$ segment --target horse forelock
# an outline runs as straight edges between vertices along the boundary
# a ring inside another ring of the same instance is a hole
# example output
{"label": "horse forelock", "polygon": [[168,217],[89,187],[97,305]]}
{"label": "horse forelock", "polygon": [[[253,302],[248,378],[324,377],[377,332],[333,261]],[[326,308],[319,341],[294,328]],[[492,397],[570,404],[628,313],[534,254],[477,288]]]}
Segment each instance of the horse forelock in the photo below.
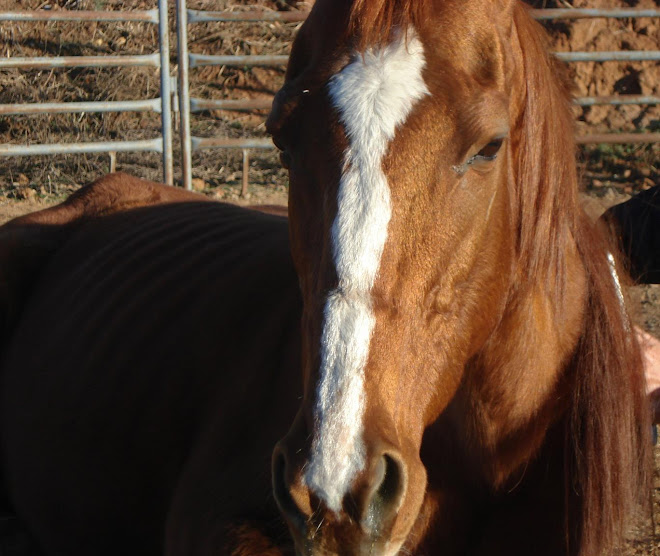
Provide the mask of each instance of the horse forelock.
{"label": "horse forelock", "polygon": [[320,378],[315,409],[317,432],[313,442],[311,460],[305,476],[307,484],[323,498],[330,509],[339,511],[342,499],[356,473],[364,467],[364,446],[361,438],[364,407],[364,369],[368,359],[370,342],[375,323],[372,307],[371,294],[388,234],[388,226],[392,213],[389,185],[382,168],[382,161],[398,126],[404,122],[417,101],[429,93],[422,76],[425,63],[423,46],[411,28],[404,38],[402,33],[386,46],[371,48],[362,54],[355,54],[350,63],[329,81],[329,95],[347,135],[349,145],[344,155],[344,167],[338,191],[337,211],[331,232],[333,258],[338,280],[337,288],[328,295],[325,307],[321,347]]}
{"label": "horse forelock", "polygon": [[392,32],[397,30],[419,29],[431,4],[430,0],[355,0],[352,5],[349,16],[349,31],[358,38],[358,48],[361,52],[369,46],[385,46],[392,38]]}

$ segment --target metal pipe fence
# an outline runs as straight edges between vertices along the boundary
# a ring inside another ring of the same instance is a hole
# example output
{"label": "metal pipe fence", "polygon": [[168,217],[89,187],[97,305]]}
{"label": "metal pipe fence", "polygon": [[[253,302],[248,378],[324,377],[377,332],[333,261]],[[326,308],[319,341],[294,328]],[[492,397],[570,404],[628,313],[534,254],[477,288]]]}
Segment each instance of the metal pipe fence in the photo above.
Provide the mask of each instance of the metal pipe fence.
{"label": "metal pipe fence", "polygon": [[[270,99],[213,99],[191,98],[189,90],[190,69],[208,66],[251,67],[284,67],[289,58],[283,55],[208,55],[188,53],[188,25],[212,22],[303,22],[309,13],[304,11],[275,12],[262,9],[235,12],[188,10],[185,0],[177,0],[176,9],[178,44],[178,87],[173,89],[170,77],[167,0],[159,0],[157,9],[125,12],[113,11],[64,11],[0,12],[0,21],[19,22],[54,21],[111,21],[142,22],[158,25],[159,51],[147,55],[35,57],[0,58],[0,69],[11,68],[35,69],[87,67],[152,67],[160,69],[160,98],[116,101],[16,104],[0,104],[0,116],[95,112],[152,112],[161,114],[161,138],[139,141],[123,141],[41,145],[0,145],[0,157],[43,154],[115,152],[119,151],[158,152],[163,154],[163,178],[166,183],[173,184],[172,127],[172,96],[178,92],[180,122],[182,183],[189,190],[192,185],[192,153],[206,149],[238,149],[243,151],[243,187],[245,191],[249,159],[248,149],[274,149],[269,138],[248,138],[242,139],[193,137],[191,131],[191,114],[212,110],[245,111],[270,109]],[[532,15],[540,21],[600,18],[660,18],[660,8],[626,8],[622,9],[553,9],[531,10]],[[568,63],[616,61],[660,61],[660,51],[611,51],[607,52],[557,52],[555,56]],[[615,105],[660,105],[660,96],[631,94],[581,97],[574,100],[578,106]],[[660,133],[620,133],[616,134],[592,134],[577,137],[579,143],[615,143],[660,142]]]}
{"label": "metal pipe fence", "polygon": [[[216,148],[243,149],[243,192],[246,188],[248,149],[270,149],[275,148],[269,138],[250,138],[242,139],[193,137],[190,130],[191,114],[211,110],[223,110],[242,111],[270,109],[272,100],[227,99],[219,100],[190,98],[188,85],[190,69],[207,66],[254,67],[284,67],[288,60],[288,56],[276,55],[207,55],[188,53],[188,24],[215,22],[303,22],[309,13],[302,11],[276,12],[261,10],[233,12],[190,10],[186,8],[185,0],[177,0],[179,59],[179,77],[183,179],[184,188],[191,189],[192,177],[191,161],[193,151]],[[551,9],[531,10],[533,17],[540,21],[602,18],[660,18],[660,8],[627,8],[623,9]],[[568,63],[618,61],[660,61],[660,51],[610,51],[606,52],[555,52],[557,58]],[[599,143],[639,143],[660,142],[660,133],[611,133],[577,136],[578,144]],[[660,105],[660,97],[649,95],[611,95],[607,96],[575,98],[575,103],[580,106],[640,104],[638,105]]]}
{"label": "metal pipe fence", "polygon": [[160,97],[155,99],[141,99],[130,101],[101,101],[54,103],[0,104],[0,115],[28,115],[61,113],[147,111],[161,113],[161,138],[137,141],[92,142],[69,144],[24,145],[8,144],[0,145],[0,157],[90,153],[139,152],[157,152],[162,154],[163,166],[163,181],[173,185],[172,122],[169,34],[168,25],[167,0],[158,0],[158,8],[153,10],[125,12],[97,11],[64,11],[0,12],[0,21],[21,22],[52,21],[113,21],[144,22],[158,25],[159,51],[145,55],[38,57],[13,57],[0,59],[0,69],[12,68],[35,69],[92,67],[152,67],[160,69]]}
{"label": "metal pipe fence", "polygon": [[628,143],[632,144],[639,143],[651,143],[660,142],[660,133],[604,133],[602,134],[593,134],[575,137],[577,144],[615,144]]}
{"label": "metal pipe fence", "polygon": [[48,114],[64,113],[117,112],[125,111],[142,112],[152,112],[161,113],[161,101],[158,97],[157,99],[152,99],[129,101],[85,102],[42,103],[28,104],[0,104],[0,115],[25,115]]}
{"label": "metal pipe fence", "polygon": [[127,151],[144,152],[148,151],[155,152],[162,152],[162,141],[159,137],[155,139],[132,141],[99,142],[79,143],[28,145],[18,145],[8,144],[0,145],[0,156],[25,156],[67,154],[100,153],[109,153],[123,151]]}
{"label": "metal pipe fence", "polygon": [[158,23],[159,17],[159,11],[156,9],[144,11],[131,11],[127,12],[113,11],[76,11],[60,10],[52,11],[48,10],[15,12],[0,12],[0,20],[4,21],[19,22],[70,21],[109,21],[116,22],[123,21],[137,22]]}
{"label": "metal pipe fence", "polygon": [[185,189],[192,190],[192,144],[190,106],[191,101],[189,90],[189,61],[187,28],[188,24],[188,12],[185,0],[176,0],[177,36],[178,62],[178,91],[180,122],[181,160],[182,184]]}
{"label": "metal pipe fence", "polygon": [[159,53],[154,53],[150,55],[95,56],[41,57],[18,57],[4,58],[0,59],[0,69],[16,68],[31,69],[68,68],[91,67],[117,67],[124,66],[159,67]]}
{"label": "metal pipe fence", "polygon": [[533,17],[538,20],[550,20],[604,18],[642,18],[646,17],[653,18],[660,16],[660,9],[656,8],[606,8],[602,9],[580,8],[567,8],[563,9],[541,9],[531,10]]}

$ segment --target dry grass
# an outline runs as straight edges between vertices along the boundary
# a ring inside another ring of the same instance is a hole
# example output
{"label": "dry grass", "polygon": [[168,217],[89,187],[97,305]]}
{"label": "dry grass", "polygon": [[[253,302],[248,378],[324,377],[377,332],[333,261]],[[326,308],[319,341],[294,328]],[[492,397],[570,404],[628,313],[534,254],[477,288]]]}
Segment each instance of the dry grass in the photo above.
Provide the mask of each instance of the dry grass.
{"label": "dry grass", "polygon": [[[158,50],[157,28],[152,24],[124,22],[46,23],[3,22],[0,26],[0,57],[149,54]],[[84,101],[111,101],[159,97],[159,71],[152,68],[72,69],[34,70],[0,69],[0,103],[26,103]],[[0,117],[0,143],[31,144],[150,139],[160,136],[160,115],[151,113],[74,114]],[[0,158],[0,189],[7,195],[24,195],[23,187],[28,184],[40,194],[64,193],[110,170],[110,158],[106,155],[57,155],[59,156]],[[191,52],[221,54],[287,54],[298,24],[275,23],[214,23],[189,26],[189,47]],[[190,88],[191,96],[216,99],[235,98],[268,98],[278,89],[283,79],[284,69],[204,67],[191,70]],[[214,111],[193,116],[192,133],[202,137],[221,136],[233,138],[264,135],[264,110],[245,113]],[[214,149],[193,155],[194,176],[203,180],[208,187],[237,188],[240,181],[241,152]],[[250,178],[253,185],[266,187],[287,182],[274,152],[252,151]],[[151,179],[161,180],[161,155],[154,153],[117,153],[118,168]],[[60,0],[60,5],[49,3],[51,9],[90,10],[151,9],[154,2],[110,0]],[[288,8],[282,0],[265,0],[237,3],[202,0],[188,3],[191,9],[244,10],[254,5],[273,10]],[[0,0],[0,11],[41,9],[48,3],[34,0]],[[172,48],[172,73],[177,74],[176,55],[175,16],[171,13],[170,41]],[[179,152],[178,136],[174,138],[175,162]]]}

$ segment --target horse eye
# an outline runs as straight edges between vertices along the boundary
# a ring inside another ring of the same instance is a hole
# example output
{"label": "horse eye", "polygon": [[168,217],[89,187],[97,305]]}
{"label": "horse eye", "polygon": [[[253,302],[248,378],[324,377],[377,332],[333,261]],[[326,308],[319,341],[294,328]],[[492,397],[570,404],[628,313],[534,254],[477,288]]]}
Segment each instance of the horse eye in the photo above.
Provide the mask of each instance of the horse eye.
{"label": "horse eye", "polygon": [[471,158],[470,162],[477,160],[487,161],[491,161],[495,159],[504,139],[496,139],[490,142],[475,155]]}

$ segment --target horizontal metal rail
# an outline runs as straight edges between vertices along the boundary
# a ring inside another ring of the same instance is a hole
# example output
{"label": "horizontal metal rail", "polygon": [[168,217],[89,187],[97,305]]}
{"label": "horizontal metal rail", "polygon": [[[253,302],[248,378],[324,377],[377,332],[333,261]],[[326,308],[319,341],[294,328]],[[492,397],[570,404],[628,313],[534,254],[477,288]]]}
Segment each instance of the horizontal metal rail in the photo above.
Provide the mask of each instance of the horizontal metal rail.
{"label": "horizontal metal rail", "polygon": [[[43,69],[63,67],[69,68],[82,67],[109,67],[126,66],[159,67],[159,53],[154,53],[149,55],[101,56],[44,57],[30,58],[22,57],[0,58],[0,69],[12,68],[31,69]],[[190,68],[213,65],[238,66],[285,66],[288,60],[288,55],[256,55],[234,56],[228,55],[220,56],[189,54]],[[555,53],[560,60],[569,62],[608,61],[660,61],[660,51],[613,51],[609,52],[561,52]]]}
{"label": "horizontal metal rail", "polygon": [[617,61],[660,61],[660,51],[601,51],[599,52],[554,52],[555,56],[559,59],[566,62],[594,62]]}
{"label": "horizontal metal rail", "polygon": [[281,12],[265,10],[254,10],[239,12],[213,11],[187,10],[188,23],[213,22],[236,22],[240,21],[247,22],[271,22],[275,21],[282,22],[301,22],[305,20],[310,13],[307,11],[289,11]]}
{"label": "horizontal metal rail", "polygon": [[215,148],[232,148],[255,149],[274,149],[275,147],[270,138],[243,138],[239,139],[221,138],[202,138],[193,136],[191,139],[192,150],[201,150]]}
{"label": "horizontal metal rail", "polygon": [[162,101],[159,97],[154,99],[127,101],[103,101],[81,102],[47,103],[19,104],[0,104],[0,115],[31,115],[51,113],[77,113],[90,112],[90,113],[131,111],[136,112],[154,112],[161,113],[161,105]]}
{"label": "horizontal metal rail", "polygon": [[285,66],[289,60],[289,55],[211,55],[189,54],[189,68],[205,66],[223,65],[226,66],[261,66],[265,67],[278,66]]}
{"label": "horizontal metal rail", "polygon": [[[250,66],[273,67],[285,66],[288,61],[288,55],[213,55],[189,54],[189,68],[208,66],[229,66],[233,67]],[[660,61],[660,51],[618,51],[584,52],[555,52],[556,57],[565,62],[594,62],[617,61]]]}
{"label": "horizontal metal rail", "polygon": [[[158,23],[158,10],[154,10],[121,12],[117,11],[96,11],[48,10],[32,11],[0,12],[0,21],[28,22],[33,21],[126,21],[154,23]],[[308,11],[293,11],[281,12],[258,9],[247,11],[232,12],[214,11],[188,10],[188,23],[215,22],[302,22],[310,15]],[[573,19],[594,18],[631,18],[660,17],[660,9],[647,8],[609,9],[575,9],[553,9],[531,10],[532,16],[538,20]]]}
{"label": "horizontal metal rail", "polygon": [[[239,139],[217,138],[202,138],[192,136],[191,141],[193,151],[218,148],[243,149],[276,149],[270,138],[243,138]],[[575,140],[577,144],[608,143],[612,144],[621,143],[651,143],[660,142],[660,133],[605,133],[603,134],[589,134],[576,136]]]}
{"label": "horizontal metal rail", "polygon": [[195,98],[190,98],[190,108],[191,112],[199,112],[211,110],[230,110],[235,111],[258,110],[269,110],[272,106],[272,99],[233,99],[211,100]]}
{"label": "horizontal metal rail", "polygon": [[160,66],[159,53],[155,53],[148,55],[101,56],[79,56],[57,57],[34,57],[36,58],[24,57],[0,58],[0,69],[10,68],[33,69],[91,67],[143,66],[156,67]]}
{"label": "horizontal metal rail", "polygon": [[602,144],[606,143],[610,144],[625,143],[653,143],[660,142],[660,133],[607,133],[603,134],[590,134],[575,137],[578,144],[589,144],[598,143]]}
{"label": "horizontal metal rail", "polygon": [[[304,11],[296,11],[280,12],[264,10],[254,10],[239,12],[213,11],[188,10],[188,23],[215,22],[270,22],[274,21],[285,22],[303,22],[310,12]],[[646,8],[638,8],[616,9],[553,9],[531,10],[532,16],[538,20],[609,18],[627,18],[660,17],[660,9]]]}
{"label": "horizontal metal rail", "polygon": [[571,8],[567,9],[541,9],[531,10],[531,14],[535,19],[540,20],[575,19],[608,18],[631,18],[654,17],[660,17],[660,9],[648,8],[627,8],[621,9],[617,8],[597,9],[586,9]]}
{"label": "horizontal metal rail", "polygon": [[101,153],[134,151],[139,152],[149,151],[163,153],[163,142],[162,138],[148,140],[128,141],[65,144],[31,145],[22,145],[6,144],[0,145],[0,156],[24,156],[66,154]]}
{"label": "horizontal metal rail", "polygon": [[587,97],[579,97],[574,100],[575,104],[582,106],[607,105],[619,105],[660,104],[660,97],[641,95],[615,95],[613,96]]}
{"label": "horizontal metal rail", "polygon": [[158,9],[144,11],[129,11],[125,12],[115,11],[92,11],[48,10],[32,11],[0,12],[0,21],[25,22],[52,21],[117,21],[158,23]]}

